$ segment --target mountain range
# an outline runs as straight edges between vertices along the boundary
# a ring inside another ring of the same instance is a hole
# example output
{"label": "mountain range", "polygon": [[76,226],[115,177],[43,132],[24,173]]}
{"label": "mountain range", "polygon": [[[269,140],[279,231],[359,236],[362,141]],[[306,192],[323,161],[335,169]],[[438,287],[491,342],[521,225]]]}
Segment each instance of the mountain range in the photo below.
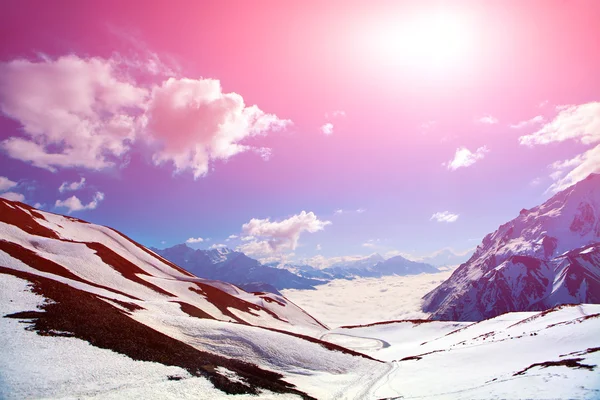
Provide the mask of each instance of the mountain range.
{"label": "mountain range", "polygon": [[541,205],[530,209],[523,209],[516,218],[502,225],[494,232],[486,235],[469,260],[456,269],[450,278],[424,297],[423,310],[431,314],[431,318],[443,320],[478,321],[513,311],[543,310],[560,304],[577,303],[600,303],[600,174],[592,174],[587,178],[556,194]]}
{"label": "mountain range", "polygon": [[264,291],[275,292],[284,289],[313,289],[317,285],[323,284],[335,279],[350,279],[362,277],[378,277],[394,275],[400,276],[424,273],[435,273],[440,271],[431,265],[421,262],[412,261],[400,256],[393,257],[386,260],[380,255],[376,253],[366,257],[360,257],[338,262],[326,268],[319,269],[309,265],[280,264],[276,262],[263,264],[241,252],[224,247],[206,250],[200,249],[194,249],[184,244],[180,244],[164,249],[151,248],[153,251],[197,276],[209,279],[220,280],[231,283],[248,290],[259,287]]}
{"label": "mountain range", "polygon": [[322,281],[307,278],[296,275],[284,269],[278,269],[263,265],[258,261],[247,256],[241,252],[234,251],[225,247],[207,250],[193,249],[185,244],[180,244],[166,249],[158,249],[152,248],[153,251],[197,276],[209,279],[219,280],[235,284],[243,288],[255,288],[262,284],[263,291],[269,291],[285,289],[313,289],[315,285],[322,284]]}

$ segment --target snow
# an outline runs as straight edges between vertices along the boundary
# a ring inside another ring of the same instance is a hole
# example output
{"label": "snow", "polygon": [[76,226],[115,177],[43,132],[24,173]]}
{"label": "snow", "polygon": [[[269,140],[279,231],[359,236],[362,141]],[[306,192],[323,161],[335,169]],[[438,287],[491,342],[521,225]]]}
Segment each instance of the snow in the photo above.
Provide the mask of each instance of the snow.
{"label": "snow", "polygon": [[[108,350],[97,348],[82,340],[74,338],[40,336],[33,332],[24,329],[24,324],[15,319],[0,317],[0,398],[5,399],[42,398],[94,398],[111,399],[134,398],[159,399],[209,399],[229,397],[218,390],[205,378],[192,376],[182,368],[150,362],[135,361],[123,355]],[[35,310],[43,303],[44,298],[29,291],[28,282],[12,276],[2,275],[0,282],[0,316],[23,311]],[[290,399],[298,397],[277,395],[270,393],[262,393],[260,398],[277,399]],[[255,399],[255,396],[235,396],[234,399]],[[179,381],[168,381],[168,376],[182,377]]]}
{"label": "snow", "polygon": [[[556,366],[545,368],[535,367],[521,375],[514,375],[533,364],[575,358],[584,358],[583,364],[600,365],[600,352],[585,354],[575,353],[599,346],[600,316],[590,317],[600,312],[600,305],[566,306],[550,313],[512,313],[474,324],[436,321],[422,324],[400,323],[352,329],[337,329],[323,338],[335,338],[336,334],[357,336],[355,343],[366,353],[392,363],[392,368],[370,389],[368,398],[386,398],[396,396],[404,398],[460,399],[483,398],[528,398],[537,399],[560,398],[597,398],[600,394],[600,380],[596,371]],[[360,339],[381,340],[390,343],[388,347],[366,349]],[[405,357],[422,355],[420,360],[397,361]],[[349,347],[354,342],[344,341]]]}
{"label": "snow", "polygon": [[371,323],[381,321],[392,320],[425,318],[429,315],[421,311],[421,298],[450,276],[454,269],[433,274],[423,274],[407,276],[391,276],[380,278],[362,278],[351,280],[335,280],[323,285],[317,286],[316,290],[297,290],[291,289],[283,290],[282,294],[318,320],[331,327]]}

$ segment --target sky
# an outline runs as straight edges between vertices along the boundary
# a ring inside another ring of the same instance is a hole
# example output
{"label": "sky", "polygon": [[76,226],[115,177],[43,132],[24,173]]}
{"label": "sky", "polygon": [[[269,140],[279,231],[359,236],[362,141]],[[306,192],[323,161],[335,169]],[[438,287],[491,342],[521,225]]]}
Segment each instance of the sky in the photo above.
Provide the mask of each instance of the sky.
{"label": "sky", "polygon": [[379,254],[386,256],[401,254],[416,258],[447,248],[459,253],[474,248],[485,235],[511,219],[600,168],[600,1],[328,1],[285,2],[205,1],[152,2],[32,1],[5,1],[0,17],[0,196],[116,228],[140,243],[161,248],[185,242],[196,248],[227,246],[264,261],[317,262],[323,265],[341,256]]}

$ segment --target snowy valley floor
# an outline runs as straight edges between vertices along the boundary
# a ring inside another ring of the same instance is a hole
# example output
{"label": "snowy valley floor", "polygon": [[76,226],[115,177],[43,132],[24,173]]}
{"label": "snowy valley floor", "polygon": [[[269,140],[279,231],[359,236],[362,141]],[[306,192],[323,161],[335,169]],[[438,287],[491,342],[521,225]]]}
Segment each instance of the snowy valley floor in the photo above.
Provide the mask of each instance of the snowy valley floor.
{"label": "snowy valley floor", "polygon": [[[332,351],[294,337],[249,326],[189,317],[176,308],[157,303],[155,308],[133,313],[133,318],[194,347],[253,363],[265,369],[282,373],[285,379],[316,399],[600,399],[600,305],[565,306],[546,313],[512,313],[479,323],[411,321],[366,325],[375,321],[424,317],[418,310],[420,297],[449,273],[438,274],[349,281],[335,281],[314,291],[286,291],[285,295],[334,328],[314,334],[323,340],[362,352],[384,362],[377,362]],[[192,376],[183,369],[151,362],[135,361],[123,355],[93,346],[82,340],[66,337],[45,337],[24,329],[26,325],[16,319],[0,318],[0,398],[13,399],[31,398],[198,399],[230,398],[204,378]],[[27,281],[4,275],[0,292],[0,311],[2,315],[39,307],[44,299],[28,290]],[[230,396],[241,399],[298,399],[295,395],[263,392],[258,396]],[[232,372],[232,379],[241,379]]]}

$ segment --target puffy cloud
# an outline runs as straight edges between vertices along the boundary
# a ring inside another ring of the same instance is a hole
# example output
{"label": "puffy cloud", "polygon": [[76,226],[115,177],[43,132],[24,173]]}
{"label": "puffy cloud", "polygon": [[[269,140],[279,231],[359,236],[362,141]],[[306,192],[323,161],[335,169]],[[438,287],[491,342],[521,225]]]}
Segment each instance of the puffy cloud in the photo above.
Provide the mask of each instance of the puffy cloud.
{"label": "puffy cloud", "polygon": [[2,176],[0,176],[0,192],[3,192],[8,190],[11,189],[17,185],[17,183],[11,180],[6,177]]}
{"label": "puffy cloud", "polygon": [[449,223],[454,222],[459,218],[459,214],[455,214],[448,211],[444,211],[442,212],[438,212],[434,213],[431,217],[430,220],[434,220],[438,222],[445,222]]}
{"label": "puffy cloud", "polygon": [[25,200],[25,196],[22,194],[14,192],[7,192],[0,194],[0,197],[8,200],[20,202],[24,202]]}
{"label": "puffy cloud", "polygon": [[63,182],[59,188],[59,192],[64,193],[62,192],[69,191],[75,191],[81,189],[85,184],[86,179],[83,176],[80,180],[80,181],[71,182],[71,183],[67,182]]}
{"label": "puffy cloud", "polygon": [[239,246],[239,250],[252,255],[264,255],[282,251],[294,250],[297,246],[300,235],[304,232],[314,233],[323,229],[332,222],[319,220],[313,212],[303,212],[281,221],[271,221],[269,218],[265,219],[252,219],[247,223],[242,226],[242,231],[247,235],[252,236],[257,239]]}
{"label": "puffy cloud", "polygon": [[471,152],[470,150],[465,147],[461,147],[457,149],[453,159],[448,163],[447,168],[450,170],[455,170],[462,167],[468,167],[472,165],[479,160],[484,158],[485,154],[489,152],[489,149],[485,146],[483,146],[478,148],[475,152]]}
{"label": "puffy cloud", "polygon": [[600,173],[600,145],[570,159],[553,163],[550,167],[554,172],[551,174],[551,178],[556,181],[547,189],[552,192],[557,192],[563,190],[572,185],[584,179],[591,173]]}
{"label": "puffy cloud", "polygon": [[334,212],[335,215],[339,215],[344,213],[344,210],[342,209],[336,209]]}
{"label": "puffy cloud", "polygon": [[199,237],[195,238],[191,237],[186,240],[186,243],[194,244],[197,243],[201,243],[205,241],[206,240],[201,237]]}
{"label": "puffy cloud", "polygon": [[168,161],[173,163],[177,171],[192,170],[195,179],[208,173],[210,160],[226,159],[251,148],[240,143],[246,138],[266,133],[271,130],[280,130],[291,124],[291,120],[283,120],[272,114],[266,114],[255,105],[247,107],[244,103],[242,96],[236,93],[223,93],[219,80],[209,79],[179,79],[171,78],[152,90],[148,111],[148,128],[154,138],[164,146],[154,156],[154,162],[158,164]]}
{"label": "puffy cloud", "polygon": [[584,144],[591,144],[600,141],[600,102],[592,102],[584,104],[564,106],[560,108],[557,116],[551,121],[547,123],[540,129],[532,134],[523,136],[519,138],[521,144],[530,146],[538,144],[546,144],[554,142],[560,142],[571,139],[578,140]]}
{"label": "puffy cloud", "polygon": [[114,166],[125,157],[132,143],[141,138],[153,143],[153,160],[155,164],[172,162],[177,172],[190,170],[196,178],[208,173],[210,161],[227,159],[241,152],[252,150],[267,160],[270,156],[270,149],[252,147],[242,143],[247,138],[286,128],[292,122],[261,111],[256,105],[246,106],[242,97],[236,93],[223,93],[219,80],[205,79],[170,78],[159,83],[164,71],[159,74],[157,58],[148,62],[130,62],[119,56],[108,59],[96,58],[82,58],[71,55],[54,60],[46,58],[37,61],[15,60],[0,64],[0,112],[20,123],[25,137],[10,137],[0,142],[0,148],[10,156],[52,171],[62,167],[82,167],[96,170]]}
{"label": "puffy cloud", "polygon": [[320,127],[321,131],[321,132],[326,135],[330,135],[333,134],[334,125],[331,123],[326,123]]}
{"label": "puffy cloud", "polygon": [[515,124],[511,124],[510,127],[514,129],[520,129],[529,126],[541,123],[544,121],[544,117],[540,115],[539,115],[527,120],[521,121]]}
{"label": "puffy cloud", "polygon": [[129,144],[135,137],[137,120],[131,110],[139,110],[147,95],[147,90],[136,86],[119,75],[113,62],[98,58],[83,59],[73,55],[53,60],[45,59],[38,62],[15,60],[0,64],[0,110],[7,116],[20,122],[27,138],[11,137],[0,143],[0,147],[11,157],[25,161],[39,167],[54,170],[58,167],[84,167],[92,169],[100,169],[114,165],[115,158],[122,156],[129,148]]}
{"label": "puffy cloud", "polygon": [[479,118],[477,121],[481,123],[491,125],[496,124],[500,121],[498,119],[490,115],[489,115]]}
{"label": "puffy cloud", "polygon": [[225,248],[228,246],[225,244],[214,244],[210,246],[210,249],[216,249]]}
{"label": "puffy cloud", "polygon": [[66,208],[69,214],[75,211],[90,210],[95,209],[104,198],[104,194],[101,192],[96,192],[92,200],[88,204],[84,205],[79,198],[73,195],[65,200],[56,200],[55,207],[60,208]]}

